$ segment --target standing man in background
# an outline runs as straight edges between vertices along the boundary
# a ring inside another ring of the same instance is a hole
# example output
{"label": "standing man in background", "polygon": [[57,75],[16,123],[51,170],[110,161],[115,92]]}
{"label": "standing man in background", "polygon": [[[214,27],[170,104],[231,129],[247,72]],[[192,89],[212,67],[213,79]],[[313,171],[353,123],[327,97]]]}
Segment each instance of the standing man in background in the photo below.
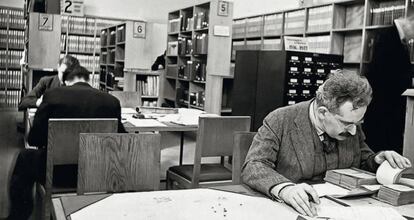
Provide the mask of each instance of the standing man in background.
{"label": "standing man in background", "polygon": [[302,215],[316,216],[316,209],[312,202],[319,203],[319,197],[314,189],[309,185],[302,182],[322,182],[327,170],[355,167],[374,172],[383,161],[387,160],[392,167],[407,168],[412,166],[408,159],[393,151],[382,151],[375,154],[365,143],[365,137],[361,127],[366,110],[372,98],[372,90],[366,78],[352,72],[338,72],[329,76],[325,83],[318,88],[315,99],[299,103],[295,105],[279,108],[272,112],[265,118],[254,139],[248,153],[243,167],[242,176],[244,183],[274,199],[289,204]]}
{"label": "standing man in background", "polygon": [[53,76],[46,76],[42,77],[34,88],[23,98],[18,107],[19,110],[23,110],[29,108],[35,108],[39,107],[42,101],[43,95],[47,90],[59,87],[65,85],[62,78],[64,73],[73,71],[76,67],[80,65],[78,60],[74,57],[70,55],[66,55],[59,60],[58,74]]}

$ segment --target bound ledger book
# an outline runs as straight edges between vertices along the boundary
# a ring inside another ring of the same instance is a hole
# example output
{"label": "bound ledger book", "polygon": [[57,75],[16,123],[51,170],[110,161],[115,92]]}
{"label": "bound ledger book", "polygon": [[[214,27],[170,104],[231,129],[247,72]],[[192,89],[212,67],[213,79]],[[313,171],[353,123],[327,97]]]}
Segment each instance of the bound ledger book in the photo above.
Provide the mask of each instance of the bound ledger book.
{"label": "bound ledger book", "polygon": [[399,184],[389,184],[391,185],[387,185],[381,186],[377,196],[379,200],[386,202],[395,206],[397,206],[412,203],[414,202],[414,188],[405,185]]}
{"label": "bound ledger book", "polygon": [[[352,191],[364,189],[371,192],[373,194],[378,191],[377,198],[382,201],[395,205],[402,205],[412,203],[414,203],[414,179],[400,178],[406,169],[392,168],[386,160],[380,166],[375,174],[355,168],[331,170],[327,171],[324,180],[328,182]],[[326,186],[318,185],[316,189],[321,188],[326,191]],[[340,195],[342,196],[350,194],[347,192]],[[352,193],[356,195],[361,192],[356,193]]]}
{"label": "bound ledger book", "polygon": [[375,174],[355,168],[350,168],[348,169],[343,169],[331,170],[327,171],[324,180],[327,182],[333,183],[333,184],[341,186],[348,189],[352,189],[361,187],[363,185],[369,185],[378,184]]}

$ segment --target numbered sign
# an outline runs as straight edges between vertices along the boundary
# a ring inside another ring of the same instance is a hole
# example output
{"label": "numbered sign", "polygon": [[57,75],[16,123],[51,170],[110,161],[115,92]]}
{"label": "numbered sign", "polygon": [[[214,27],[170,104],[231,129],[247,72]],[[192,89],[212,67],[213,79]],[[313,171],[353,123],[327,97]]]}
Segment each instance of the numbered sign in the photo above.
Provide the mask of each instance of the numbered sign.
{"label": "numbered sign", "polygon": [[82,0],[61,0],[61,14],[69,15],[74,16],[84,16],[84,1]]}
{"label": "numbered sign", "polygon": [[133,27],[134,25],[133,37],[136,38],[145,38],[146,36],[146,22],[139,21],[135,21]]}
{"label": "numbered sign", "polygon": [[51,14],[39,14],[38,25],[38,29],[44,31],[53,31],[53,15]]}
{"label": "numbered sign", "polygon": [[226,18],[229,14],[229,2],[227,1],[219,1],[218,4],[218,15],[221,16],[226,16]]}

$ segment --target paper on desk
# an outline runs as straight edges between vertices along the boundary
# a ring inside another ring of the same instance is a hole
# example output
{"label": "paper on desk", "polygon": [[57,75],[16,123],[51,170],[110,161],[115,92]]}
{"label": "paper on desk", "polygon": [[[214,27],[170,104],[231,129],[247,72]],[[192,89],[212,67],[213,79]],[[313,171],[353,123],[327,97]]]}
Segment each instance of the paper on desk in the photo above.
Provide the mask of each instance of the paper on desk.
{"label": "paper on desk", "polygon": [[127,114],[122,116],[125,117],[126,121],[130,122],[132,124],[137,127],[165,127],[166,125],[154,119],[137,119],[132,117],[132,114]]}
{"label": "paper on desk", "polygon": [[362,185],[360,186],[366,189],[372,191],[378,191],[380,189],[381,185],[380,184],[377,184],[373,185]]}
{"label": "paper on desk", "polygon": [[317,184],[313,185],[312,186],[318,194],[320,198],[327,195],[336,198],[345,198],[359,196],[366,195],[370,195],[374,193],[374,192],[370,190],[366,190],[362,188],[357,188],[350,190],[341,187],[330,183],[325,183],[321,184]]}
{"label": "paper on desk", "polygon": [[121,108],[121,114],[136,114],[137,112],[135,109],[131,108]]}
{"label": "paper on desk", "polygon": [[289,207],[282,203],[278,203],[266,198],[249,196],[209,189],[192,189],[190,190],[178,190],[130,193],[115,194],[98,202],[86,207],[71,215],[72,220],[108,219],[137,220],[143,219],[159,220],[163,220],[167,219],[172,220],[209,220],[213,219],[224,220],[247,220],[294,219],[299,215]]}
{"label": "paper on desk", "polygon": [[[369,219],[382,220],[405,220],[405,218],[400,215],[397,211],[392,208],[381,207],[375,206],[355,206],[349,207],[327,206],[320,206],[317,211],[318,212],[318,216],[323,217],[328,217],[337,220],[365,220]],[[314,218],[317,219],[319,218]]]}
{"label": "paper on desk", "polygon": [[325,183],[321,184],[315,184],[311,186],[315,189],[315,190],[320,198],[321,197],[328,195],[333,196],[341,196],[345,195],[349,193],[349,190],[346,189],[330,183]]}

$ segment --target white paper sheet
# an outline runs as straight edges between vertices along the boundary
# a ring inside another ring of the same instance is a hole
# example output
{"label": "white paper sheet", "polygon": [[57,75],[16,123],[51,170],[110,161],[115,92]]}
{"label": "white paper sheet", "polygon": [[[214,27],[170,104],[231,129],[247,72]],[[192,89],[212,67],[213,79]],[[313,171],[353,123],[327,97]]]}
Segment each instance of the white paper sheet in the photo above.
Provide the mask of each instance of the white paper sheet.
{"label": "white paper sheet", "polygon": [[360,186],[371,191],[378,191],[380,189],[381,185],[380,184],[377,184],[373,185],[362,185]]}
{"label": "white paper sheet", "polygon": [[137,112],[135,109],[131,108],[121,108],[121,112],[122,116],[124,114],[136,114]]}
{"label": "white paper sheet", "polygon": [[102,200],[76,212],[71,215],[72,220],[110,219],[123,220],[194,220],[192,219],[203,220],[220,219],[227,220],[249,220],[290,219],[295,220],[298,214],[289,207],[281,203],[278,203],[266,198],[254,197],[215,190],[207,189],[193,189],[189,190],[179,190],[131,193],[116,194]]}
{"label": "white paper sheet", "polygon": [[132,117],[132,114],[126,114],[122,116],[122,117],[126,119],[126,121],[131,123],[132,124],[137,127],[165,127],[166,125],[154,119],[137,119]]}
{"label": "white paper sheet", "polygon": [[318,210],[318,216],[323,217],[327,217],[332,218],[336,220],[366,220],[370,219],[381,220],[405,220],[397,211],[392,208],[379,207],[375,206],[359,206],[349,207],[327,206],[321,206]]}
{"label": "white paper sheet", "polygon": [[325,195],[336,196],[340,196],[347,195],[349,192],[350,191],[346,189],[330,183],[325,183],[321,184],[316,184],[312,185],[312,186],[320,197],[327,196]]}

